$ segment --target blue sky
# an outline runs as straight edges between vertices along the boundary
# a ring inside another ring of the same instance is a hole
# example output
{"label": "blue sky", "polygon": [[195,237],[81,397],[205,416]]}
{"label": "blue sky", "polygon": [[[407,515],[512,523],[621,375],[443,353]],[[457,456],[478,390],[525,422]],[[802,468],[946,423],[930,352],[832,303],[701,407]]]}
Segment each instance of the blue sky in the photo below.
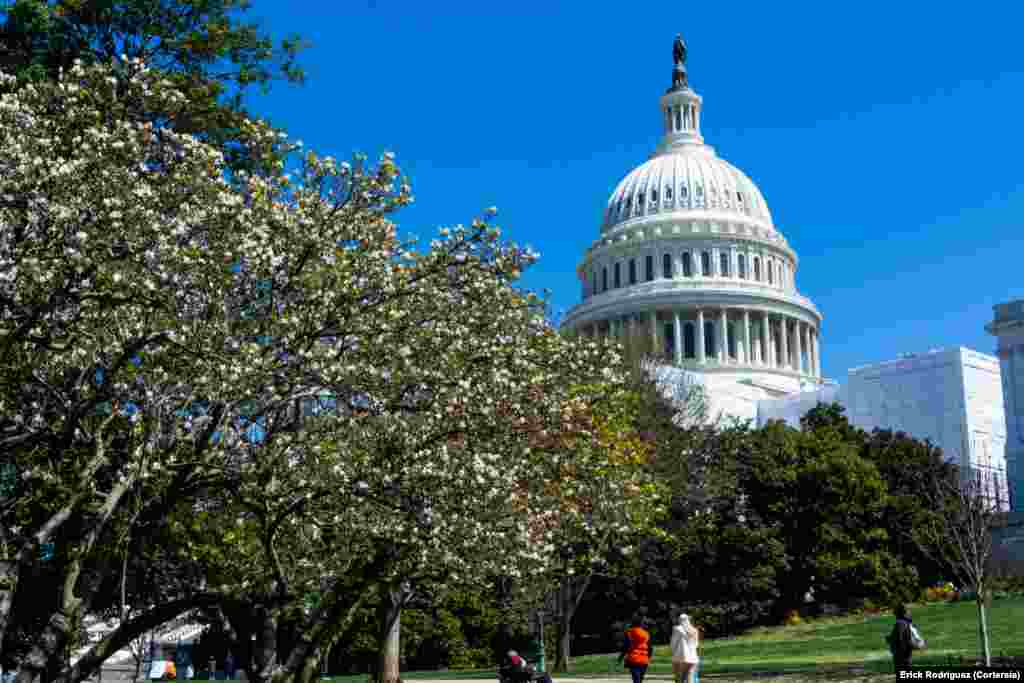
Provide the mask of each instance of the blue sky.
{"label": "blue sky", "polygon": [[658,99],[670,82],[672,39],[680,31],[688,42],[690,84],[704,97],[704,140],[759,184],[779,228],[800,257],[797,286],[825,315],[822,333],[823,374],[845,383],[848,368],[932,348],[961,345],[991,354],[996,340],[983,331],[994,304],[1024,296],[1024,134],[1024,50],[1020,49],[1024,2],[753,2],[486,2],[394,0],[311,1],[255,0],[251,14],[275,37],[299,32],[314,44],[302,57],[309,81],[302,88],[279,83],[268,95],[250,96],[249,107],[323,155],[394,152],[416,195],[416,204],[395,215],[401,231],[427,238],[441,226],[468,223],[486,207],[497,206],[505,236],[540,251],[542,260],[524,276],[524,287],[551,290],[554,308],[567,310],[581,299],[575,266],[596,236],[607,198],[621,178],[649,157],[662,131]]}

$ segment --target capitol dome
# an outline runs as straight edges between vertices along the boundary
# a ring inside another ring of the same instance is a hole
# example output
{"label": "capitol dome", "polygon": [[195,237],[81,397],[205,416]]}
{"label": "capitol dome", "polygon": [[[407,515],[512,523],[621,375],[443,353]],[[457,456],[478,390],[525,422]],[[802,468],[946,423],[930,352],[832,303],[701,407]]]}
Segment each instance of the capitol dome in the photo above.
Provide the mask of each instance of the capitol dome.
{"label": "capitol dome", "polygon": [[729,414],[755,418],[757,400],[782,396],[820,382],[820,333],[822,314],[796,287],[797,256],[775,225],[763,195],[746,174],[719,157],[701,136],[702,98],[688,85],[685,42],[676,37],[671,87],[659,100],[665,134],[649,159],[627,174],[610,195],[597,240],[590,245],[578,267],[583,301],[567,313],[562,327],[590,336],[644,336],[667,365],[696,376]]}
{"label": "capitol dome", "polygon": [[753,226],[774,231],[770,213],[764,199],[756,185],[741,171],[716,155],[709,146],[689,145],[659,153],[631,172],[620,182],[609,200],[602,232],[634,220],[655,216],[670,220],[681,217],[691,217],[698,213],[709,219],[742,220]]}

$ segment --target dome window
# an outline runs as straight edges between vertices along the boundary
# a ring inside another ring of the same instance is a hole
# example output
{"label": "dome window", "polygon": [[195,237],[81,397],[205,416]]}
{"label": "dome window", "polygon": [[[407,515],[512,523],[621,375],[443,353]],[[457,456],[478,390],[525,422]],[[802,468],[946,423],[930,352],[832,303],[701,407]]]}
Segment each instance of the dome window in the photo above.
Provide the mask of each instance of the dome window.
{"label": "dome window", "polygon": [[658,201],[658,190],[653,188],[650,192],[650,200],[653,205],[656,205]]}
{"label": "dome window", "polygon": [[671,279],[673,277],[672,266],[672,260],[670,254],[664,254],[663,259],[663,278],[667,279]]}
{"label": "dome window", "polygon": [[652,281],[654,278],[654,255],[648,254],[645,259],[645,269],[646,281]]}
{"label": "dome window", "polygon": [[753,259],[754,281],[761,281],[760,260],[756,255]]}
{"label": "dome window", "polygon": [[632,204],[632,198],[630,197],[626,197],[625,202],[625,211],[627,215],[630,212]]}
{"label": "dome window", "polygon": [[774,283],[773,278],[773,271],[774,269],[772,261],[768,261],[767,266],[767,277],[769,285]]}
{"label": "dome window", "polygon": [[613,284],[616,289],[621,287],[621,263],[617,262],[614,265],[614,280]]}
{"label": "dome window", "polygon": [[691,256],[689,252],[684,252],[682,255],[682,261],[683,277],[692,277],[692,269]]}
{"label": "dome window", "polygon": [[664,201],[669,204],[673,198],[673,192],[672,185],[666,184],[664,188]]}
{"label": "dome window", "polygon": [[709,252],[705,251],[701,253],[701,257],[702,275],[705,277],[710,277],[711,273],[711,257]]}
{"label": "dome window", "polygon": [[628,270],[629,284],[632,285],[636,284],[637,280],[637,264],[635,258],[630,258],[628,266]]}
{"label": "dome window", "polygon": [[737,258],[738,272],[738,277],[741,279],[746,279],[746,259],[744,254],[738,254]]}
{"label": "dome window", "polygon": [[720,273],[722,277],[730,277],[729,258],[729,254],[726,252],[722,252],[720,255]]}
{"label": "dome window", "polygon": [[680,187],[680,198],[685,201],[688,197],[688,187],[684,182]]}
{"label": "dome window", "polygon": [[602,292],[606,292],[608,289],[608,271],[607,266],[602,268]]}

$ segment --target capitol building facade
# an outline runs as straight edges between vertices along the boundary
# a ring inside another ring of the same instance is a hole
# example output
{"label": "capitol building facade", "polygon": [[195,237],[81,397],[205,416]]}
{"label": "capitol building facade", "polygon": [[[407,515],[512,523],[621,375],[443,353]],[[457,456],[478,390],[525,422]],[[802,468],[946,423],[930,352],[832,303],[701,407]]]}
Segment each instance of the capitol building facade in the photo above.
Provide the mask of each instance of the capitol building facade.
{"label": "capitol building facade", "polygon": [[755,184],[741,171],[718,156],[701,136],[702,98],[688,85],[685,67],[686,45],[677,37],[672,85],[660,99],[665,134],[650,159],[629,173],[617,186],[608,202],[599,238],[588,248],[579,267],[583,301],[567,313],[562,327],[593,337],[650,334],[652,343],[691,381],[705,385],[712,412],[756,420],[758,402],[821,385],[821,313],[797,288],[798,256],[774,224],[767,203]]}

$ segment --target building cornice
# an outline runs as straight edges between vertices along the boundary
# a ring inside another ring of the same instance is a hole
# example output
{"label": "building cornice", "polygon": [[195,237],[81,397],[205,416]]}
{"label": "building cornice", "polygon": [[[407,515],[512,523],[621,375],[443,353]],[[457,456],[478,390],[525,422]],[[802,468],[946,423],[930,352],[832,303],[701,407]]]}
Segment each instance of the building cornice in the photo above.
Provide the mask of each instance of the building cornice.
{"label": "building cornice", "polygon": [[798,318],[819,328],[824,318],[808,297],[775,289],[771,286],[718,278],[674,278],[656,280],[597,294],[576,305],[567,312],[563,325],[570,327],[613,316],[646,310],[691,307],[756,309]]}

